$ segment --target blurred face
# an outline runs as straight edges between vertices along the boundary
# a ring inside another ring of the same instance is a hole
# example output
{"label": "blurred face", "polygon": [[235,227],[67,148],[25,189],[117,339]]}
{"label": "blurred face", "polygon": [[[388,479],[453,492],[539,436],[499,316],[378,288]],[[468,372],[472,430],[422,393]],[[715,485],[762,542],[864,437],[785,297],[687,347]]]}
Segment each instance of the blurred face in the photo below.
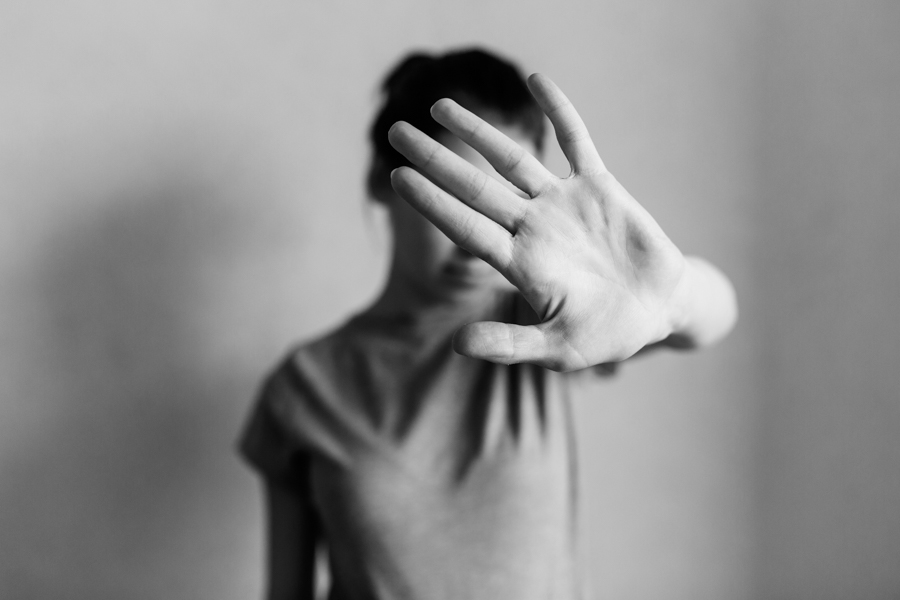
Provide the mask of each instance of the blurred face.
{"label": "blurred face", "polygon": [[[422,296],[438,300],[499,290],[503,288],[513,289],[504,277],[486,263],[457,246],[436,227],[400,198],[395,196],[388,202],[394,233],[394,276],[403,277],[405,283]],[[466,160],[519,194],[515,187],[500,176],[480,154],[451,134],[447,133],[436,139]],[[488,113],[481,113],[480,116],[518,143],[528,152],[537,155],[535,143],[520,127],[505,125]]]}

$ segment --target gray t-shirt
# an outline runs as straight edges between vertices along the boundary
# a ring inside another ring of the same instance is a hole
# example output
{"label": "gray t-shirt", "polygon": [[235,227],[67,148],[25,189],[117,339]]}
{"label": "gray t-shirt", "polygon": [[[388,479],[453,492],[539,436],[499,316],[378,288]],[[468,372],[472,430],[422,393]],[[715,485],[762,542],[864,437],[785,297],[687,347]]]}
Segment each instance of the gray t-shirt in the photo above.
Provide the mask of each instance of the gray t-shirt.
{"label": "gray t-shirt", "polygon": [[394,599],[425,600],[570,600],[581,597],[576,565],[575,517],[576,477],[569,377],[531,365],[499,365],[460,356],[451,349],[451,335],[461,323],[482,319],[534,323],[534,314],[518,295],[504,294],[496,304],[467,315],[455,309],[435,309],[406,319],[358,316],[333,333],[293,351],[269,379],[241,439],[241,452],[262,475],[310,495],[329,549],[333,600]]}

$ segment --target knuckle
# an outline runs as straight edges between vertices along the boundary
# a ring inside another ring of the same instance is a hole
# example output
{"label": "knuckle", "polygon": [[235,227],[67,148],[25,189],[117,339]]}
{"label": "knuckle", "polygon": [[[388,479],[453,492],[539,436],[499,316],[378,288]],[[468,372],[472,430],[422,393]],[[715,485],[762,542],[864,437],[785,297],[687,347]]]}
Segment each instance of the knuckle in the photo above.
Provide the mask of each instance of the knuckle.
{"label": "knuckle", "polygon": [[463,217],[459,224],[459,234],[461,243],[465,246],[470,246],[475,236],[475,226],[472,217],[469,216]]}
{"label": "knuckle", "polygon": [[546,181],[532,194],[532,198],[536,198],[540,196],[545,196],[552,195],[557,188],[559,184],[555,177]]}
{"label": "knuckle", "polygon": [[470,138],[474,139],[480,137],[483,133],[484,127],[484,123],[477,120],[473,120],[467,128],[467,132]]}
{"label": "knuckle", "polygon": [[505,172],[511,172],[519,167],[524,159],[525,151],[520,147],[516,147],[509,152],[506,157],[504,163]]}
{"label": "knuckle", "polygon": [[521,203],[518,213],[513,216],[512,222],[515,232],[522,228],[528,217],[530,206],[528,203]]}
{"label": "knuckle", "polygon": [[573,126],[561,131],[561,138],[568,143],[576,143],[584,141],[589,138],[588,132],[583,127]]}
{"label": "knuckle", "polygon": [[566,98],[562,98],[564,99],[560,99],[547,110],[547,116],[557,113],[571,106],[571,102]]}
{"label": "knuckle", "polygon": [[423,157],[420,165],[423,169],[428,170],[434,163],[437,157],[439,150],[437,147],[431,146],[428,150]]}
{"label": "knuckle", "polygon": [[472,175],[470,180],[469,189],[469,197],[472,201],[477,202],[483,199],[488,183],[487,179],[482,173]]}
{"label": "knuckle", "polygon": [[441,191],[433,187],[427,195],[425,195],[425,204],[429,207],[434,208],[440,205],[441,199]]}
{"label": "knuckle", "polygon": [[508,344],[506,345],[503,360],[508,364],[515,362],[517,354],[517,344],[521,343],[520,336],[518,336],[515,327],[507,327]]}

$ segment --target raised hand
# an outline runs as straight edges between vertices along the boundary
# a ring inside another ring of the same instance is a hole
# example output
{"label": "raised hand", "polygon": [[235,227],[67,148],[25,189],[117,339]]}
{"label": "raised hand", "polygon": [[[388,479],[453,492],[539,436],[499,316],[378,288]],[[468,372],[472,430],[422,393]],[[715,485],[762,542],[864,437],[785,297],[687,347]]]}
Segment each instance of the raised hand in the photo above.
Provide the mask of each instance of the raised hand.
{"label": "raised hand", "polygon": [[561,147],[573,170],[567,178],[558,178],[512,140],[469,111],[447,98],[435,104],[431,113],[436,120],[486,158],[497,171],[529,197],[525,199],[405,122],[396,123],[389,133],[391,144],[423,172],[403,166],[392,174],[393,189],[460,246],[492,265],[520,290],[542,321],[532,326],[490,322],[469,323],[457,332],[453,346],[464,355],[502,363],[530,362],[556,370],[574,370],[596,364],[625,359],[647,345],[662,340],[677,330],[683,313],[686,261],[682,254],[640,204],[606,170],[579,115],[560,89],[544,75],[533,75],[528,79],[529,89],[553,125]]}

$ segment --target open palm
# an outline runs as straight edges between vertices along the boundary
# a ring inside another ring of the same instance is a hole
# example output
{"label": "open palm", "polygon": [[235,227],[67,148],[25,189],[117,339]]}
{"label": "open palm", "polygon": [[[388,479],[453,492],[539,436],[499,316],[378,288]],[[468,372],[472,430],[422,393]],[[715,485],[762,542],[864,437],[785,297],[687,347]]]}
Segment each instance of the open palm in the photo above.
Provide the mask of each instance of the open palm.
{"label": "open palm", "polygon": [[457,244],[491,264],[518,288],[542,321],[531,326],[489,322],[467,324],[455,335],[454,347],[464,355],[502,363],[530,362],[556,370],[572,370],[629,357],[648,344],[664,339],[674,329],[671,301],[683,279],[686,260],[654,220],[605,168],[578,113],[559,88],[543,75],[532,75],[528,81],[530,90],[553,124],[561,147],[573,170],[568,178],[558,178],[511,139],[449,99],[440,100],[432,109],[432,117],[484,156],[497,171],[529,197],[525,199],[405,122],[395,124],[390,133],[391,144],[423,172],[402,166],[391,175],[394,189]]}

